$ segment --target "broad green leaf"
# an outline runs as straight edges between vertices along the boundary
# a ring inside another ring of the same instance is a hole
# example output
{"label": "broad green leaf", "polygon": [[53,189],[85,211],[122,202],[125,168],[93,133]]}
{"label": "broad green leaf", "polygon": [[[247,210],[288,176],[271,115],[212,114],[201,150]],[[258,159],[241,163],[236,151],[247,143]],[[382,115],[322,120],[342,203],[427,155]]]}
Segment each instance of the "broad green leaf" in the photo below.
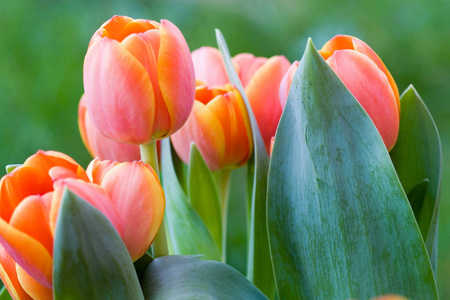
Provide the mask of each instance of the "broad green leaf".
{"label": "broad green leaf", "polygon": [[146,253],[136,261],[134,262],[134,266],[139,279],[140,280],[142,279],[146,269],[147,269],[148,266],[154,259],[150,254]]}
{"label": "broad green leaf", "polygon": [[161,141],[161,171],[163,187],[165,192],[166,203],[165,214],[166,229],[170,254],[193,255],[202,255],[207,259],[220,260],[221,256],[220,252],[210,232],[198,214],[188,201],[186,195],[181,187],[174,169],[169,138]]}
{"label": "broad green leaf", "polygon": [[63,195],[59,211],[55,235],[53,255],[53,285],[54,299],[144,299],[133,263],[127,249],[119,235],[108,219],[99,211],[90,204],[67,189]]}
{"label": "broad green leaf", "polygon": [[149,265],[142,281],[142,286],[144,293],[145,299],[169,299],[173,300],[180,299],[228,299],[232,300],[241,299],[268,299],[241,274],[231,267],[223,263],[214,261],[205,261],[193,256],[166,256],[157,258]]}
{"label": "broad green leaf", "polygon": [[437,292],[430,262],[414,216],[383,142],[370,118],[337,76],[322,58],[309,40],[303,57],[293,79],[287,103],[280,121],[276,136],[271,159],[268,190],[268,229],[277,287],[280,299],[368,299],[377,295],[398,294],[413,299],[438,299]]}
{"label": "broad green leaf", "polygon": [[235,70],[224,38],[220,30],[216,29],[216,37],[218,45],[222,55],[230,82],[239,90],[244,101],[250,121],[253,135],[254,145],[254,151],[249,161],[249,169],[254,170],[253,181],[253,190],[250,207],[249,228],[249,247],[247,277],[262,291],[268,296],[272,298],[275,294],[275,288],[272,265],[270,256],[267,231],[266,201],[267,193],[267,179],[269,163],[269,159],[259,129],[258,125],[250,104],[246,96],[245,91]]}
{"label": "broad green leaf", "polygon": [[188,175],[188,198],[190,203],[201,218],[211,233],[220,251],[222,248],[222,229],[221,210],[219,201],[219,197],[215,181],[213,176],[197,147],[192,142],[190,149],[190,155]]}
{"label": "broad green leaf", "polygon": [[[440,187],[442,168],[442,149],[438,131],[433,119],[414,87],[410,86],[403,94],[400,100],[401,108],[401,112],[399,136],[395,146],[390,154],[400,180],[406,193],[407,193],[432,262],[433,268],[436,275],[437,255],[437,239]],[[424,197],[420,200],[417,199],[417,192],[418,185],[422,185],[426,178],[429,182]],[[418,200],[422,203],[420,206],[415,204]],[[411,194],[416,198],[411,198],[410,195],[412,191],[416,192]]]}
{"label": "broad green leaf", "polygon": [[0,291],[0,300],[12,300],[12,298],[5,286],[3,286]]}
{"label": "broad green leaf", "polygon": [[180,159],[175,150],[171,146],[172,161],[179,183],[183,190],[186,195],[188,192],[188,165],[187,165]]}

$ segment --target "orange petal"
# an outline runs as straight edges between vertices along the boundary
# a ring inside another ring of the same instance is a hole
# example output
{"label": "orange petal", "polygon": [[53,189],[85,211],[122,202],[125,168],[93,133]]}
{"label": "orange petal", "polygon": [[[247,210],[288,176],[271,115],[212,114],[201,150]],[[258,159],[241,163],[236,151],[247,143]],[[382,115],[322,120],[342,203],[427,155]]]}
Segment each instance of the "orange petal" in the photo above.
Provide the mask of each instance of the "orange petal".
{"label": "orange petal", "polygon": [[123,16],[116,16],[118,15],[114,16],[103,24],[100,29],[106,31],[108,37],[114,39],[118,39],[121,31],[127,24],[133,21],[133,19],[129,17]]}
{"label": "orange petal", "polygon": [[25,269],[28,274],[41,284],[50,288],[52,287],[52,256],[44,246],[31,236],[15,228],[0,218],[0,242],[3,247],[9,254],[15,262]]}
{"label": "orange petal", "polygon": [[195,92],[195,77],[194,68],[190,52],[187,44],[182,34],[176,26],[167,20],[162,20],[160,30],[161,41],[159,53],[158,66],[158,76],[160,89],[170,115],[171,123],[171,129],[167,136],[177,131],[187,120],[192,110]]}
{"label": "orange petal", "polygon": [[109,170],[104,177],[101,185],[108,194],[119,215],[122,226],[122,232],[121,236],[134,262],[145,253],[150,246],[163,220],[165,203],[164,194],[156,174],[151,167],[141,162],[133,162],[131,163],[122,163]]}
{"label": "orange petal", "polygon": [[271,137],[274,136],[282,111],[279,96],[279,92],[280,82],[290,66],[289,61],[283,56],[274,56],[267,61],[263,66],[259,68],[248,85],[245,90],[259,126],[260,131],[266,146],[266,150],[269,151]]}
{"label": "orange petal", "polygon": [[189,163],[190,143],[195,142],[205,161],[211,170],[217,170],[221,168],[221,164],[225,153],[225,135],[221,124],[213,112],[205,105],[199,101],[195,101],[193,111],[185,125],[171,137],[173,145],[178,155],[185,163]]}
{"label": "orange petal", "polygon": [[220,86],[224,85],[229,82],[228,79],[221,53],[218,49],[211,47],[202,47],[192,52],[192,58],[195,71],[195,77],[210,86],[220,85]]}
{"label": "orange petal", "polygon": [[331,67],[362,106],[371,118],[378,130],[388,150],[392,149],[397,139],[399,127],[399,114],[396,99],[388,80],[386,76],[377,66],[372,60],[363,54],[352,50],[338,50],[327,61]]}
{"label": "orange petal", "polygon": [[87,169],[87,173],[92,183],[98,184],[100,185],[102,181],[104,176],[110,169],[119,164],[119,162],[115,161],[111,161],[107,160],[101,161],[97,159],[94,159],[89,165]]}
{"label": "orange petal", "polygon": [[116,142],[102,135],[97,129],[91,120],[86,109],[85,98],[84,96],[80,99],[79,110],[79,127],[83,142],[90,153],[93,157],[97,157],[103,160],[108,160],[122,161],[120,162],[139,160],[140,158],[140,153],[139,146],[135,145]]}
{"label": "orange petal", "polygon": [[235,56],[232,60],[235,64],[239,66],[239,77],[244,87],[245,88],[251,80],[256,71],[265,63],[268,59],[264,57],[256,57],[252,54],[248,53],[242,53]]}
{"label": "orange petal", "polygon": [[49,222],[49,218],[52,196],[53,192],[40,196],[30,196],[23,200],[15,209],[10,221],[10,225],[33,238],[43,246],[51,256],[53,252],[53,236],[50,229]]}
{"label": "orange petal", "polygon": [[16,264],[9,254],[8,254],[4,248],[0,244],[0,275],[1,279],[9,293],[13,299],[28,300],[32,299],[25,291],[19,281],[17,277]]}
{"label": "orange petal", "polygon": [[13,172],[4,176],[0,182],[0,217],[8,223],[14,210],[23,199],[30,195],[42,195],[52,190],[53,183],[47,171],[46,173],[36,167],[24,165],[15,169]]}
{"label": "orange petal", "polygon": [[53,300],[53,292],[52,288],[49,288],[43,285],[38,282],[26,272],[23,268],[16,264],[16,270],[18,279],[20,283],[23,288],[33,299],[42,300]]}
{"label": "orange petal", "polygon": [[97,41],[90,46],[85,57],[83,75],[87,109],[93,122],[102,134],[116,141],[134,144],[145,144],[151,140],[153,119],[155,108],[153,89],[150,79],[145,69],[140,62],[119,43],[114,40],[104,38]]}
{"label": "orange petal", "polygon": [[65,188],[67,188],[74,193],[95,207],[107,217],[120,235],[122,231],[118,214],[109,197],[105,191],[98,185],[84,182],[85,181],[70,179],[62,179],[64,180],[59,180],[54,183],[54,190],[51,209],[50,212],[50,227],[53,233],[54,233],[62,197]]}
{"label": "orange petal", "polygon": [[326,43],[325,44],[321,49],[321,51],[328,52],[332,54],[334,51],[339,50],[349,49],[354,50],[353,39],[353,37],[348,35],[336,35]]}

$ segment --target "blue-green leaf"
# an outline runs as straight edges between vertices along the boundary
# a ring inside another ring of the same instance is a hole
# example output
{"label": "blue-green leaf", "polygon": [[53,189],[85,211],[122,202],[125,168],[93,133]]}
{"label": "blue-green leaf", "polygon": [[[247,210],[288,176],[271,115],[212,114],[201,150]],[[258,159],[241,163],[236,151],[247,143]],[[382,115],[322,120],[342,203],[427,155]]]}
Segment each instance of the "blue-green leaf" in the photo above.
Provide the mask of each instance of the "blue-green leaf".
{"label": "blue-green leaf", "polygon": [[[401,109],[401,114],[399,136],[396,145],[390,154],[400,180],[406,193],[407,193],[432,262],[433,268],[436,275],[437,255],[437,239],[439,204],[440,187],[442,168],[442,149],[438,131],[433,119],[414,87],[410,86],[403,94],[400,99]],[[425,189],[421,199],[417,193]],[[426,179],[428,183],[425,188],[424,183]]]}
{"label": "blue-green leaf", "polygon": [[200,152],[193,142],[190,148],[190,156],[188,174],[188,198],[190,203],[201,218],[212,235],[220,251],[222,248],[222,229],[221,210],[219,200],[219,196],[213,175],[209,169]]}
{"label": "blue-green leaf", "polygon": [[268,299],[241,274],[226,264],[214,261],[204,261],[192,256],[166,256],[157,258],[150,264],[143,278],[142,283],[145,299],[169,299],[173,300],[182,299],[228,299],[232,300],[241,299]]}
{"label": "blue-green leaf", "polygon": [[229,80],[239,91],[244,100],[251,125],[254,143],[254,151],[252,156],[249,160],[249,169],[254,170],[253,181],[253,190],[250,207],[249,236],[249,247],[247,276],[255,285],[269,297],[273,297],[275,293],[275,289],[272,266],[270,256],[267,231],[266,210],[267,180],[269,160],[261,134],[250,104],[246,96],[245,91],[235,70],[224,38],[220,31],[216,28],[216,39],[224,61]]}
{"label": "blue-green leaf", "polygon": [[173,166],[171,148],[169,139],[165,139],[161,141],[161,168],[162,182],[165,193],[166,202],[165,215],[166,229],[168,240],[169,254],[194,255],[203,255],[206,259],[221,260],[221,254],[210,232],[201,218],[188,201],[186,196],[179,182]]}
{"label": "blue-green leaf", "polygon": [[66,188],[61,203],[56,228],[53,255],[53,281],[54,299],[144,299],[133,263],[125,245],[117,232],[108,219],[99,211]]}
{"label": "blue-green leaf", "polygon": [[377,295],[398,294],[413,299],[438,299],[437,291],[429,258],[413,214],[384,144],[375,127],[365,111],[315,49],[312,42],[308,41],[305,53],[293,79],[287,103],[277,130],[270,164],[268,194],[268,224],[270,243],[278,291],[280,299],[368,299]]}

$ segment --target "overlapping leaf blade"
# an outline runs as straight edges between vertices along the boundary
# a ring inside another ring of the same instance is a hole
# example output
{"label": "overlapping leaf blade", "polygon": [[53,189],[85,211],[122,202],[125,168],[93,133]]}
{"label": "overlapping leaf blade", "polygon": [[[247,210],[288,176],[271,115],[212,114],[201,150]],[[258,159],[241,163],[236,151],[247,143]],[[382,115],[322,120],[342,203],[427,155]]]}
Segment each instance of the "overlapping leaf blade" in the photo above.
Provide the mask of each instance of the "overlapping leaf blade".
{"label": "overlapping leaf blade", "polygon": [[249,101],[246,96],[245,91],[232,63],[231,59],[224,37],[220,31],[216,28],[216,37],[218,45],[222,55],[230,82],[238,89],[244,100],[251,125],[254,143],[254,152],[252,156],[249,160],[249,169],[254,171],[253,180],[253,191],[250,208],[249,227],[249,247],[247,276],[251,281],[269,297],[273,297],[275,293],[275,287],[274,283],[273,272],[268,244],[266,208],[267,186],[267,180],[269,160],[258,126]]}
{"label": "overlapping leaf blade", "polygon": [[378,295],[393,293],[403,295],[413,299],[437,299],[436,287],[428,255],[407,199],[398,179],[386,149],[375,127],[363,109],[314,48],[310,40],[292,83],[288,100],[277,131],[270,165],[268,193],[268,224],[270,243],[278,291],[280,299],[368,299]]}
{"label": "overlapping leaf blade", "polygon": [[143,295],[135,269],[127,249],[119,235],[106,217],[89,203],[80,198],[69,190],[65,190],[63,197],[56,226],[53,259],[53,281],[54,299],[143,299]]}
{"label": "overlapping leaf blade", "polygon": [[170,142],[169,138],[161,141],[161,165],[162,181],[166,199],[165,222],[170,254],[193,255],[197,254],[202,255],[207,259],[221,260],[221,254],[210,232],[198,214],[188,201],[186,196],[177,178],[172,161]]}
{"label": "overlapping leaf blade", "polygon": [[145,299],[211,299],[228,299],[232,300],[241,299],[268,299],[241,274],[226,264],[214,261],[202,261],[198,257],[188,256],[166,256],[157,258],[149,265],[143,278],[142,283]]}
{"label": "overlapping leaf blade", "polygon": [[401,114],[399,136],[396,145],[390,154],[400,180],[404,189],[407,194],[415,215],[429,254],[436,275],[437,255],[437,241],[440,187],[442,168],[442,149],[438,131],[433,119],[419,95],[412,85],[403,94],[400,99],[401,105]]}

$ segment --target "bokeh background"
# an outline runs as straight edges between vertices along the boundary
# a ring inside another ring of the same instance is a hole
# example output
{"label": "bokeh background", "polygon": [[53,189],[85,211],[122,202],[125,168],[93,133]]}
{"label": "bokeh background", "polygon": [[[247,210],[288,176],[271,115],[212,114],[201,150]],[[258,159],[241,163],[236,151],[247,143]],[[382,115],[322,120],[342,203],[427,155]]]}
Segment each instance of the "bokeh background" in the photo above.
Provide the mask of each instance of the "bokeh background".
{"label": "bokeh background", "polygon": [[318,49],[335,34],[348,34],[356,36],[367,42],[380,56],[395,78],[401,93],[411,83],[416,87],[434,117],[441,136],[444,159],[440,217],[438,283],[441,299],[450,299],[450,180],[450,52],[450,1],[391,1],[387,0],[369,1],[296,0],[227,0],[217,1],[195,0],[191,1],[157,0],[119,2],[115,0],[83,1],[62,1],[0,0],[0,166],[22,162],[39,149],[63,151],[86,167],[91,158],[80,140],[77,124],[77,108],[79,99],[83,91],[82,70],[84,57],[90,37],[99,26],[113,15],[127,15],[134,18],[159,19],[169,19],[181,29],[192,51],[204,45],[216,46],[214,28],[220,28],[226,39],[232,55],[242,52],[250,52],[260,56],[285,55],[290,61],[297,60],[302,56],[307,38],[311,37]]}

